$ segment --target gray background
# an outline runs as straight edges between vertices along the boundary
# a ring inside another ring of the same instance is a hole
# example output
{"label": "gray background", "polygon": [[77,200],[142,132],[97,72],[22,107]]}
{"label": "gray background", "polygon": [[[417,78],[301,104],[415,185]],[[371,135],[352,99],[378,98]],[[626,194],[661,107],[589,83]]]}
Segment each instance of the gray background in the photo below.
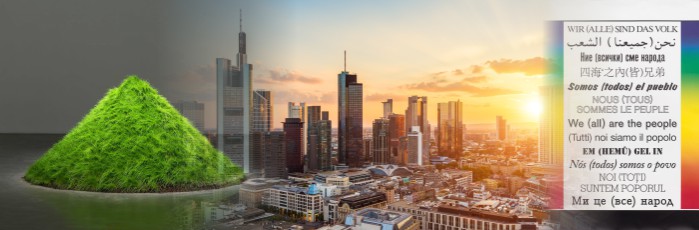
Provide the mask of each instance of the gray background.
{"label": "gray background", "polygon": [[[167,1],[156,0],[94,1],[86,0],[42,1],[2,0],[0,4],[0,133],[66,133],[104,96],[108,89],[118,86],[125,76],[135,74],[146,80],[171,102],[182,100],[195,100],[206,103],[206,128],[214,128],[215,74],[214,70],[215,58],[222,57],[235,60],[239,28],[239,10],[243,9],[244,29],[248,34],[248,59],[252,60],[265,51],[271,52],[278,57],[292,56],[287,47],[286,39],[293,31],[293,10],[288,10],[294,2],[278,1],[226,1],[218,0],[196,1],[175,0]],[[257,75],[265,72],[258,68]]]}
{"label": "gray background", "polygon": [[118,85],[125,75],[137,74],[152,82],[161,81],[162,56],[165,22],[164,7],[156,1],[43,1],[1,1],[0,9],[0,133],[64,133],[74,126],[105,93],[108,89]]}

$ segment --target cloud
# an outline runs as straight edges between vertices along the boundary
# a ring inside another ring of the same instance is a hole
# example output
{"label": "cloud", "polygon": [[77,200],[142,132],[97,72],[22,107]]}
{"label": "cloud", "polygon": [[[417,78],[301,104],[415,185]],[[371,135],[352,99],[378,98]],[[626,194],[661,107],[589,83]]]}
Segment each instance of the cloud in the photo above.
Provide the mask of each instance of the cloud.
{"label": "cloud", "polygon": [[523,93],[518,90],[510,89],[506,87],[495,86],[489,83],[491,79],[500,77],[499,74],[516,73],[520,73],[528,76],[535,75],[545,74],[550,60],[540,57],[534,57],[532,58],[519,60],[507,59],[491,60],[482,64],[472,65],[466,68],[459,68],[447,71],[434,72],[428,75],[429,79],[425,81],[401,86],[402,89],[417,90],[421,90],[429,92],[462,92],[467,93],[474,97],[487,97],[503,95],[519,94]]}
{"label": "cloud", "polygon": [[365,100],[368,101],[385,101],[388,99],[393,99],[393,101],[405,101],[410,96],[390,93],[376,93],[365,96]]}
{"label": "cloud", "polygon": [[472,71],[470,72],[473,74],[477,74],[481,73],[484,69],[484,67],[480,65],[472,65],[471,68]]}
{"label": "cloud", "polygon": [[163,83],[163,87],[159,89],[164,95],[168,96],[168,99],[172,101],[183,100],[196,100],[200,101],[215,100],[216,82],[215,77],[215,66],[212,64],[208,65],[202,65],[193,67],[186,71],[168,76],[168,80]]}
{"label": "cloud", "polygon": [[437,82],[423,82],[414,84],[404,85],[403,88],[414,90],[421,90],[431,92],[463,92],[468,93],[475,97],[486,97],[504,95],[516,94],[520,94],[521,92],[516,90],[494,87],[488,87],[478,86],[468,82],[474,79],[479,79],[486,78],[483,76],[481,77],[474,77],[466,78],[459,82],[455,82],[446,84],[442,84]]}
{"label": "cloud", "polygon": [[275,103],[298,102],[305,102],[309,105],[316,104],[324,104],[336,102],[337,98],[335,92],[304,91],[293,89],[287,90],[275,90],[272,92]]}
{"label": "cloud", "polygon": [[503,59],[489,61],[485,63],[493,70],[497,73],[523,73],[528,76],[535,75],[545,74],[547,70],[547,65],[549,64],[549,60],[541,57],[528,58],[530,59],[521,60]]}
{"label": "cloud", "polygon": [[260,75],[254,80],[258,83],[268,84],[281,83],[285,83],[298,82],[308,84],[317,84],[322,83],[322,80],[319,78],[307,76],[297,71],[292,71],[284,69],[279,68],[275,69],[272,69],[268,71],[267,75]]}
{"label": "cloud", "polygon": [[481,76],[467,77],[463,79],[463,81],[468,82],[474,82],[472,83],[480,82],[484,82],[488,80],[488,79],[489,78],[484,75]]}

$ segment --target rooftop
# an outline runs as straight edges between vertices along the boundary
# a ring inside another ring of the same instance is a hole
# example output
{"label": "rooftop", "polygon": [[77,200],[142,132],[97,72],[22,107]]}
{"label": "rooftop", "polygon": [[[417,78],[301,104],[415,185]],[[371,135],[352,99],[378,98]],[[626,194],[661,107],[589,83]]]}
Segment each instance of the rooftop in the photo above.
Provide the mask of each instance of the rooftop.
{"label": "rooftop", "polygon": [[[308,192],[308,188],[304,187],[293,186],[275,185],[271,187],[274,189],[290,192],[300,194],[309,195]],[[313,194],[316,195],[320,195],[318,194]]]}

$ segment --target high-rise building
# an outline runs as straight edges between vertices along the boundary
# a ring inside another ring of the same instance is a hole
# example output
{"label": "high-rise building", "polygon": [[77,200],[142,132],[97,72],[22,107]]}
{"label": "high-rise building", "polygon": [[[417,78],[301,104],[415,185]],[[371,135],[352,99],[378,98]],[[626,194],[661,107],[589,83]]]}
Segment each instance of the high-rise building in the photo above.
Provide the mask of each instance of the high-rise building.
{"label": "high-rise building", "polygon": [[428,102],[426,96],[420,97],[416,96],[412,96],[408,98],[408,108],[406,109],[405,120],[405,124],[406,132],[410,132],[411,126],[419,126],[421,132],[423,136],[422,140],[423,142],[422,149],[423,147],[423,161],[425,164],[429,164],[429,156],[431,133],[431,128],[428,119]]}
{"label": "high-rise building", "polygon": [[299,118],[303,120],[301,121],[305,121],[306,109],[305,102],[302,102],[297,105],[293,102],[288,102],[288,118]]}
{"label": "high-rise building", "polygon": [[252,105],[252,119],[251,134],[252,143],[250,149],[250,168],[248,178],[260,178],[265,177],[264,169],[265,167],[264,156],[266,149],[265,135],[270,131],[272,127],[273,105],[271,93],[270,91],[262,90],[253,90]]}
{"label": "high-rise building", "polygon": [[423,148],[422,144],[424,143],[422,139],[424,137],[420,131],[419,126],[413,126],[411,130],[407,135],[406,151],[407,153],[407,163],[410,164],[424,165],[429,164],[425,160],[424,156]]}
{"label": "high-rise building", "polygon": [[195,128],[197,128],[203,134],[205,126],[204,104],[196,101],[178,101],[173,104],[174,107],[193,124]]}
{"label": "high-rise building", "polygon": [[265,173],[264,171],[265,167],[265,151],[267,151],[265,138],[266,132],[259,131],[255,131],[250,133],[251,139],[250,168],[246,178],[265,178]]}
{"label": "high-rise building", "polygon": [[390,156],[389,156],[391,164],[406,164],[405,159],[403,157],[404,153],[400,151],[400,138],[406,136],[405,121],[405,116],[401,114],[393,114],[389,116],[389,150]]}
{"label": "high-rise building", "polygon": [[330,170],[330,161],[332,148],[331,141],[331,122],[328,118],[328,111],[321,111],[321,106],[308,106],[307,109],[308,116],[307,117],[307,145],[306,166],[308,170]]}
{"label": "high-rise building", "polygon": [[255,90],[253,93],[252,125],[251,130],[254,132],[269,132],[273,127],[273,100],[272,96],[271,91],[263,90]]}
{"label": "high-rise building", "polygon": [[501,141],[505,141],[507,138],[507,121],[501,116],[496,116],[496,129],[497,139]]}
{"label": "high-rise building", "polygon": [[563,109],[562,99],[562,87],[550,85],[540,87],[540,94],[542,102],[542,112],[540,116],[539,127],[539,152],[538,161],[543,164],[562,165],[563,163],[563,122],[559,122],[563,120],[562,107]]}
{"label": "high-rise building", "polygon": [[[306,106],[305,102],[301,102],[297,105],[293,102],[288,102],[288,114],[287,118],[298,118],[308,126],[307,120],[306,110]],[[302,145],[304,145],[304,149],[301,155],[305,157],[306,153],[306,144],[308,131],[306,129],[305,131],[302,138]]]}
{"label": "high-rise building", "polygon": [[264,161],[264,170],[263,170],[265,178],[277,178],[286,179],[288,174],[287,173],[288,171],[286,165],[286,152],[285,133],[281,131],[274,131],[272,132],[266,132],[264,135],[263,155]]}
{"label": "high-rise building", "polygon": [[380,118],[374,120],[372,127],[372,136],[373,142],[372,147],[373,157],[372,161],[376,164],[390,164],[391,162],[390,154],[389,150],[390,140],[390,124],[388,119]]}
{"label": "high-rise building", "polygon": [[344,164],[350,167],[359,167],[363,166],[365,157],[363,150],[363,84],[357,82],[357,75],[348,73],[345,68],[338,76],[338,160],[339,164]]}
{"label": "high-rise building", "polygon": [[458,101],[452,101],[445,103],[438,103],[438,118],[437,141],[438,150],[440,155],[451,157],[455,159],[460,158],[463,151],[463,133],[462,110],[462,102]]}
{"label": "high-rise building", "polygon": [[321,116],[321,120],[317,122],[316,126],[318,137],[318,144],[317,144],[320,167],[321,170],[331,170],[332,148],[332,123],[329,119],[329,111],[323,111]]}
{"label": "high-rise building", "polygon": [[398,145],[398,152],[399,154],[396,160],[401,164],[406,166],[409,162],[408,157],[408,136],[403,136],[399,138]]}
{"label": "high-rise building", "polygon": [[317,125],[321,118],[321,106],[307,106],[306,129],[306,149],[305,166],[307,170],[320,170],[320,158],[318,154],[318,138]]}
{"label": "high-rise building", "polygon": [[364,161],[367,162],[372,162],[373,160],[374,155],[373,150],[373,139],[370,137],[365,137],[363,141],[363,146],[364,150],[363,150],[365,158]]}
{"label": "high-rise building", "polygon": [[283,127],[285,135],[286,159],[286,165],[289,173],[296,172],[303,172],[304,168],[303,164],[304,162],[304,158],[303,154],[305,147],[303,144],[304,122],[299,118],[286,118],[285,122],[283,122]]}
{"label": "high-rise building", "polygon": [[224,58],[216,58],[216,64],[217,86],[217,146],[219,150],[225,154],[236,164],[242,167],[245,173],[249,173],[250,167],[250,162],[251,142],[250,138],[252,119],[252,77],[253,66],[247,63],[246,44],[246,34],[242,30],[242,15],[241,18],[238,52],[237,57],[237,65],[232,65],[231,60]]}
{"label": "high-rise building", "polygon": [[393,115],[393,100],[391,99],[387,99],[387,101],[383,102],[382,101],[383,107],[383,118],[388,119],[388,118],[392,113]]}

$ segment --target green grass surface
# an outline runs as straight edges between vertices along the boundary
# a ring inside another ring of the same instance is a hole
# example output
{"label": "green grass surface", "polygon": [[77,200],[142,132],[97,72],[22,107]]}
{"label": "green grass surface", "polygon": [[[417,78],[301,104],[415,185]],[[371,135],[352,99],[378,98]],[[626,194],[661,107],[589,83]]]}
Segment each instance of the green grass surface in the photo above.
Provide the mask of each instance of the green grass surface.
{"label": "green grass surface", "polygon": [[208,140],[202,135],[148,83],[135,76],[128,76],[119,87],[109,90],[104,98],[64,137],[30,167],[24,178],[30,183],[61,189],[108,192],[159,192],[186,191],[218,187],[238,183],[243,177],[242,170],[209,144]]}

